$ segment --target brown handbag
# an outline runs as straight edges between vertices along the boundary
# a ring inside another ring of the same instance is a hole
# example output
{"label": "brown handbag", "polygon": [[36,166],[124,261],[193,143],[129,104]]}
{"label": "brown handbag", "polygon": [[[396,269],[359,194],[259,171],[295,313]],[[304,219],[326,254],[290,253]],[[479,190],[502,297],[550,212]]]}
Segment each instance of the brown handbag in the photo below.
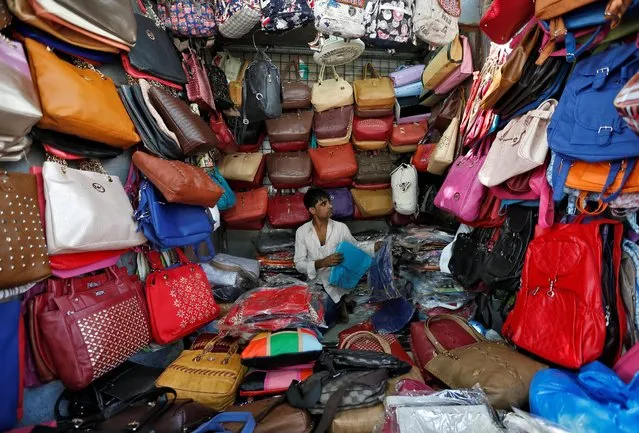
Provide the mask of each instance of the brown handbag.
{"label": "brown handbag", "polygon": [[557,17],[581,7],[595,2],[597,0],[535,0],[535,16],[540,20],[546,20]]}
{"label": "brown handbag", "polygon": [[32,77],[39,94],[43,117],[38,123],[39,127],[56,131],[103,143],[120,148],[128,148],[139,142],[140,139],[131,120],[122,103],[113,82],[98,71],[80,69],[62,60],[43,45],[26,37],[25,41]]}
{"label": "brown handbag", "polygon": [[[318,140],[332,139],[345,137],[349,129],[349,126],[352,127],[353,114],[353,105],[342,107],[315,113],[313,121],[313,129],[315,136]],[[349,136],[346,141],[350,138]]]}
{"label": "brown handbag", "polygon": [[232,101],[237,109],[240,109],[242,106],[243,83],[246,70],[250,64],[250,60],[245,60],[241,68],[236,80],[229,83],[229,90]]}
{"label": "brown handbag", "polygon": [[[247,404],[231,406],[227,411],[232,412],[251,412],[256,423],[254,433],[310,433],[313,429],[313,422],[311,416],[306,410],[294,408],[285,402],[285,397],[274,397],[272,398],[254,401]],[[240,423],[224,423],[224,427],[234,433],[240,433],[244,425]]]}
{"label": "brown handbag", "polygon": [[[361,109],[384,109],[393,108],[395,103],[395,94],[392,80],[388,77],[381,77],[377,72],[371,63],[367,63],[363,69],[363,79],[354,81],[353,86],[354,96],[356,105]],[[369,69],[371,73],[371,78],[367,78]]]}
{"label": "brown handbag", "polygon": [[266,164],[269,178],[273,186],[278,189],[296,189],[310,184],[312,176],[312,161],[307,151],[300,151],[296,152],[277,152],[266,154]]}
{"label": "brown handbag", "polygon": [[184,154],[190,156],[206,153],[216,148],[218,143],[217,137],[202,118],[193,113],[185,102],[169,93],[165,90],[157,87],[152,87],[149,91],[149,97],[152,105],[157,110],[168,129],[176,135],[179,144]]}
{"label": "brown handbag", "polygon": [[[439,131],[441,135],[444,133],[454,118],[457,116],[460,104],[462,104],[462,97],[458,91],[454,91],[439,105],[434,108],[429,123],[429,130],[434,130]],[[430,140],[434,142],[439,140]]]}
{"label": "brown handbag", "polygon": [[214,207],[223,193],[223,189],[209,177],[203,169],[180,161],[162,159],[143,152],[137,151],[132,155],[132,161],[135,165],[160,191],[168,202],[179,203],[209,207]]}
{"label": "brown handbag", "polygon": [[247,182],[252,182],[257,174],[264,155],[261,153],[237,153],[226,155],[219,166],[220,173],[225,179],[229,180]]}
{"label": "brown handbag", "polygon": [[363,218],[367,218],[387,216],[393,213],[393,206],[392,193],[390,188],[386,189],[374,190],[350,189],[355,203]]}
{"label": "brown handbag", "polygon": [[[453,389],[464,388],[471,388],[478,383],[485,391],[491,404],[499,409],[508,409],[512,406],[520,407],[527,403],[530,383],[534,375],[546,366],[516,351],[506,344],[487,340],[470,326],[468,322],[457,316],[445,314],[430,317],[425,324],[425,335],[434,347],[437,354],[426,364],[425,369],[440,380]],[[475,339],[476,343],[447,350],[440,343],[429,328],[433,321],[444,320],[453,320],[466,332]]]}
{"label": "brown handbag", "polygon": [[355,107],[355,115],[362,118],[373,118],[384,117],[395,114],[393,107],[389,108],[385,108],[363,109],[359,107]]}
{"label": "brown handbag", "polygon": [[312,160],[313,166],[318,178],[324,181],[330,181],[339,180],[352,177],[357,173],[357,162],[355,157],[355,153],[351,144],[345,144],[343,145],[333,146],[308,150]]}
{"label": "brown handbag", "polygon": [[295,109],[307,109],[311,104],[311,90],[308,85],[303,82],[299,79],[299,71],[297,62],[291,60],[285,71],[285,75],[289,74],[292,66],[294,70],[296,79],[292,81],[286,81],[282,82],[282,109],[286,110]]}
{"label": "brown handbag", "polygon": [[389,152],[380,152],[372,151],[370,152],[357,152],[356,157],[358,167],[357,174],[353,177],[356,184],[385,184],[390,183],[390,172],[394,169],[390,154]]}
{"label": "brown handbag", "polygon": [[311,130],[313,123],[313,111],[299,111],[288,113],[283,113],[279,118],[266,120],[266,129],[270,141],[274,143],[301,141],[309,142]]}
{"label": "brown handbag", "polygon": [[42,226],[37,191],[36,176],[30,174],[9,172],[3,171],[0,175],[0,192],[3,196],[0,200],[0,229],[2,229],[2,241],[0,245],[0,289],[5,289],[30,283],[34,283],[45,279],[51,275],[44,232]]}
{"label": "brown handbag", "polygon": [[221,212],[221,217],[226,223],[234,225],[249,223],[261,220],[266,216],[268,201],[268,194],[266,186],[260,188],[243,192],[236,192],[236,204],[231,208]]}

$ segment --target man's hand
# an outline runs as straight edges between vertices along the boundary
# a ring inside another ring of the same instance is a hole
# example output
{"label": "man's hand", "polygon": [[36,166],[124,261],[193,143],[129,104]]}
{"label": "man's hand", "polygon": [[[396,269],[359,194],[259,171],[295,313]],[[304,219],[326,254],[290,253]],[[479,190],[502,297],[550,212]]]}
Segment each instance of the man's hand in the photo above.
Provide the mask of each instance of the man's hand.
{"label": "man's hand", "polygon": [[318,269],[322,268],[331,267],[341,264],[343,261],[343,253],[334,253],[322,259],[315,261],[315,268]]}

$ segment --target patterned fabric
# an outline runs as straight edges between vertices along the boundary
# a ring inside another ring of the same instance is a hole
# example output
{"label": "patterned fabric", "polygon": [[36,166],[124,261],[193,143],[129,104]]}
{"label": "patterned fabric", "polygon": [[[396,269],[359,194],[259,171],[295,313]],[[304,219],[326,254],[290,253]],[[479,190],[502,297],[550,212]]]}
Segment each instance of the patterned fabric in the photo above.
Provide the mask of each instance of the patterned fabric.
{"label": "patterned fabric", "polygon": [[261,16],[261,10],[259,0],[216,0],[215,17],[220,34],[225,37],[235,39],[240,38],[252,30],[254,26],[260,22]]}
{"label": "patterned fabric", "polygon": [[312,6],[312,1],[302,0],[262,0],[261,4],[262,12],[262,18],[261,23],[263,31],[276,32],[282,32],[302,27],[305,24],[314,20],[314,16]]}
{"label": "patterned fabric", "polygon": [[216,31],[216,24],[214,15],[215,11],[212,2],[205,0],[158,0],[158,15],[166,28],[171,30],[176,35],[191,37],[210,37],[215,35]]}
{"label": "patterned fabric", "polygon": [[639,134],[639,73],[636,73],[630,80],[621,90],[614,100],[615,106],[619,114],[633,131]]}
{"label": "patterned fabric", "polygon": [[309,330],[301,329],[297,331],[284,331],[273,333],[262,333],[253,338],[242,353],[243,361],[250,358],[274,356],[303,352],[322,351],[322,346],[317,339],[314,333]]}
{"label": "patterned fabric", "polygon": [[366,36],[371,42],[383,45],[387,43],[406,43],[412,38],[412,20],[414,8],[414,0],[370,0],[367,5],[366,10]]}
{"label": "patterned fabric", "polygon": [[315,0],[314,8],[315,22],[315,27],[317,31],[335,36],[347,38],[359,38],[365,36],[365,11],[364,6],[365,2],[358,0],[351,2],[331,0]]}
{"label": "patterned fabric", "polygon": [[[639,246],[632,242],[624,238],[622,246],[623,251],[629,255],[637,270],[639,271]],[[634,308],[636,312],[639,312],[639,296],[635,296],[635,303]],[[635,323],[632,325],[637,329],[639,329],[639,314],[635,318]],[[639,288],[639,272],[637,272],[635,276],[636,280],[635,289]]]}
{"label": "patterned fabric", "polygon": [[438,0],[441,7],[445,12],[454,17],[459,17],[461,14],[461,6],[459,0]]}

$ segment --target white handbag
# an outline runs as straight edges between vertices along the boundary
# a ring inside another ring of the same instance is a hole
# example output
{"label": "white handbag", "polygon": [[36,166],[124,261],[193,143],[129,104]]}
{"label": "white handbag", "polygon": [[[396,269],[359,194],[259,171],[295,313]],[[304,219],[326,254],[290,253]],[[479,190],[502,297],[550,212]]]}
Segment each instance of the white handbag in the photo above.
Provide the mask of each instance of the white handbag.
{"label": "white handbag", "polygon": [[490,187],[498,185],[513,177],[531,170],[544,164],[548,151],[547,134],[547,128],[558,102],[552,98],[543,102],[538,108],[510,121],[497,135],[489,150],[484,164],[478,174],[479,181],[485,186]]}
{"label": "white handbag", "polygon": [[347,39],[353,39],[365,36],[365,1],[358,2],[357,0],[347,3],[336,2],[335,0],[316,0],[314,4],[315,26],[316,30],[320,32]]}
{"label": "white handbag", "polygon": [[458,109],[458,114],[455,116],[446,130],[442,135],[435,149],[431,154],[427,168],[427,172],[438,175],[442,175],[453,162],[455,158],[456,148],[460,124],[460,114]]}
{"label": "white handbag", "polygon": [[417,172],[414,166],[404,163],[395,168],[391,173],[391,184],[393,203],[395,211],[402,215],[412,215],[417,212],[418,204],[418,189]]}
{"label": "white handbag", "polygon": [[78,170],[50,161],[44,161],[43,168],[44,193],[46,201],[45,214],[47,246],[49,255],[57,254],[124,249],[134,247],[145,243],[146,239],[142,233],[137,231],[137,226],[133,218],[133,208],[118,177],[100,173]]}
{"label": "white handbag", "polygon": [[324,75],[326,67],[322,65],[318,78],[318,82],[314,83],[312,89],[311,102],[316,112],[322,112],[333,108],[337,108],[354,104],[353,87],[336,73],[335,67],[331,67],[333,71],[334,78],[324,80]]}
{"label": "white handbag", "polygon": [[[433,46],[444,46],[452,42],[459,32],[458,23],[458,17],[461,12],[458,0],[416,0],[415,7],[415,14],[413,18],[413,31],[416,37]],[[440,3],[449,4],[452,6],[445,10]],[[458,13],[456,9],[460,9]],[[457,7],[454,6],[457,2]]]}

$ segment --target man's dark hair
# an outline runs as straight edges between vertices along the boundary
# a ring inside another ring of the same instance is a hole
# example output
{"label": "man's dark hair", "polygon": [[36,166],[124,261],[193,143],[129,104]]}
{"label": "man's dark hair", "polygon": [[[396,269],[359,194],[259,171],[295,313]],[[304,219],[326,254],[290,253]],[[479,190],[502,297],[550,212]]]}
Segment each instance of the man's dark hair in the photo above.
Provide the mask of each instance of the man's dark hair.
{"label": "man's dark hair", "polygon": [[304,194],[304,204],[307,209],[313,207],[317,204],[325,199],[330,200],[330,196],[325,190],[317,188],[311,188]]}

